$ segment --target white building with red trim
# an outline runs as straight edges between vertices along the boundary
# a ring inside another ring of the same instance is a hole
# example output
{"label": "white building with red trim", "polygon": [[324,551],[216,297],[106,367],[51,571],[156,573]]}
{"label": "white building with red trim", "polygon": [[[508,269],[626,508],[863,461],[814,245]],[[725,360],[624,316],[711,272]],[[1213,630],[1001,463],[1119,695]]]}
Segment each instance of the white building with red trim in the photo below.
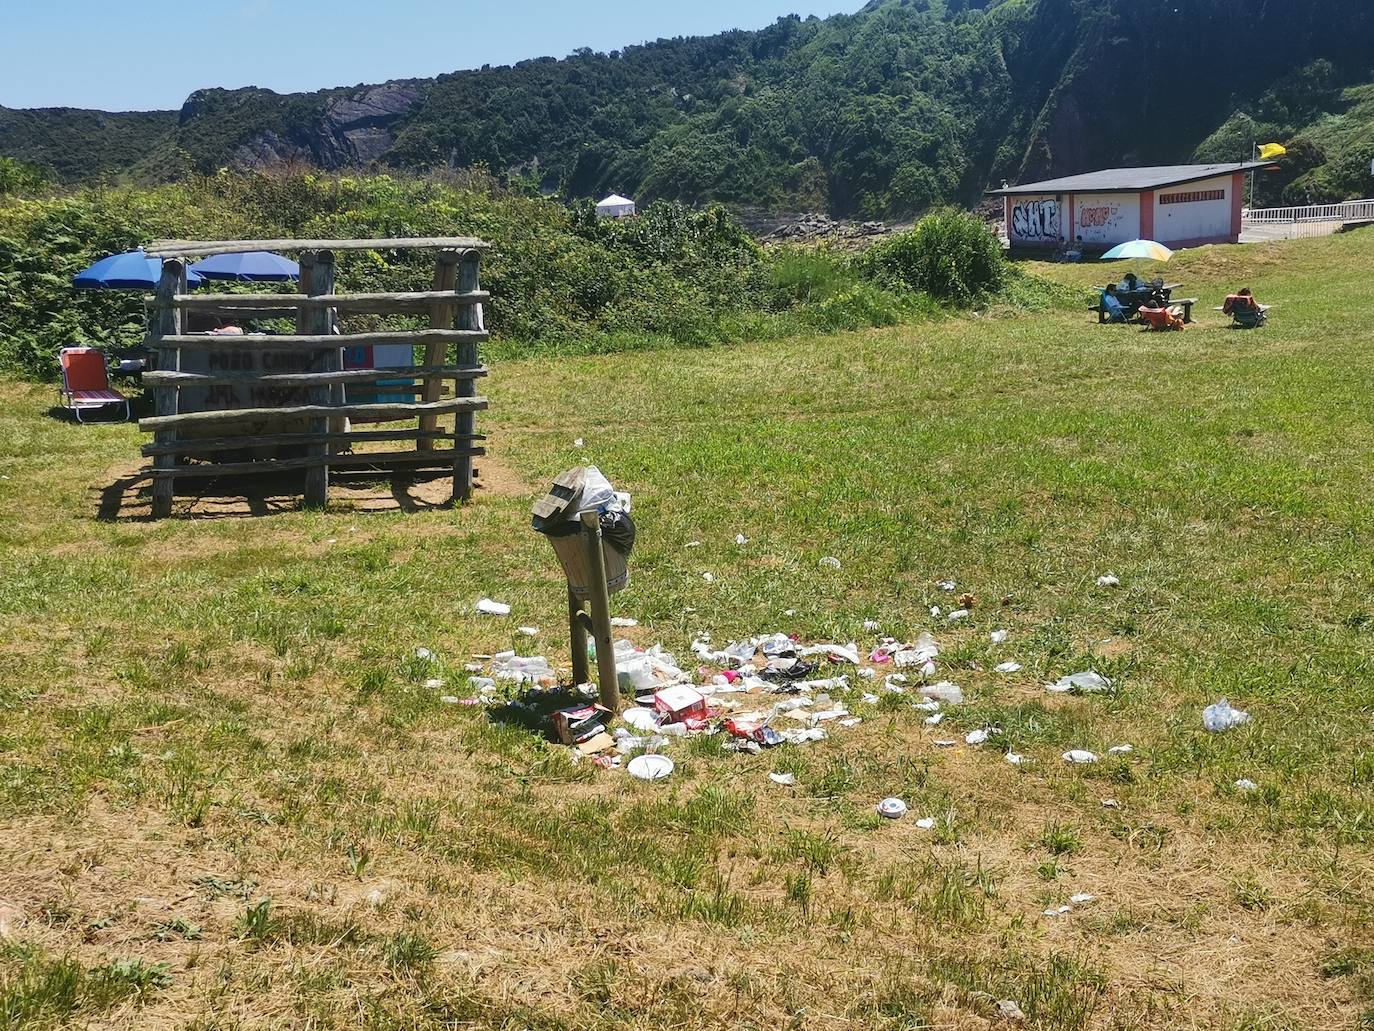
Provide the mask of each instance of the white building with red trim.
{"label": "white building with red trim", "polygon": [[1273,167],[1271,162],[1228,163],[1110,169],[988,191],[1004,198],[1007,233],[1012,248],[1056,250],[1065,245],[1094,253],[1134,239],[1151,239],[1174,249],[1210,244],[1239,242],[1245,177],[1252,169]]}

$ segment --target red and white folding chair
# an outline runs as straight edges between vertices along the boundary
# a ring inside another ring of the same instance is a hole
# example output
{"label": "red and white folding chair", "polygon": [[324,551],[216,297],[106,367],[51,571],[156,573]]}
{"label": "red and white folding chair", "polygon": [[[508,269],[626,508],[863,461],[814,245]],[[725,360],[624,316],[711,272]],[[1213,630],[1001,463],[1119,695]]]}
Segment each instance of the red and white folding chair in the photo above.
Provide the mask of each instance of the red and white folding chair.
{"label": "red and white folding chair", "polygon": [[102,349],[90,347],[68,347],[61,350],[59,355],[63,383],[61,391],[62,406],[73,412],[78,422],[83,422],[82,412],[122,404],[125,408],[125,421],[132,416],[126,396],[111,388],[108,366]]}

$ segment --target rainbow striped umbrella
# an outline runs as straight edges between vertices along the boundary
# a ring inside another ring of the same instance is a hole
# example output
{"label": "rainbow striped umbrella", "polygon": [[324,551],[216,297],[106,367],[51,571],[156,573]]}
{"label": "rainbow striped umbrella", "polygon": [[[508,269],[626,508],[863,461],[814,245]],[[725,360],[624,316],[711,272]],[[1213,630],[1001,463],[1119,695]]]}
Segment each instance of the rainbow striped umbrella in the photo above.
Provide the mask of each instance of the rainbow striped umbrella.
{"label": "rainbow striped umbrella", "polygon": [[1141,259],[1167,262],[1173,255],[1173,251],[1161,244],[1150,240],[1137,239],[1119,245],[1109,250],[1102,255],[1100,260]]}

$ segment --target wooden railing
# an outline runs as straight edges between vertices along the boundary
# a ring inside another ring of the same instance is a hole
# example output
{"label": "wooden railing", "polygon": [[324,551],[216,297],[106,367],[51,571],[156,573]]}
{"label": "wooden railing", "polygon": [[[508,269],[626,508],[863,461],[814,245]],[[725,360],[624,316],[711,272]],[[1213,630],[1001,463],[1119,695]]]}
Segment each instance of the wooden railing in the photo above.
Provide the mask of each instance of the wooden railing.
{"label": "wooden railing", "polygon": [[[165,259],[147,342],[156,352],[156,369],[143,377],[153,394],[155,414],[138,424],[155,438],[141,450],[153,460],[153,517],[171,515],[176,479],[305,470],[304,503],[313,508],[327,504],[330,468],[452,469],[454,500],[468,500],[474,487],[473,458],[484,454],[474,416],[489,405],[474,389],[488,370],[478,362],[478,345],[486,339],[483,305],[490,297],[479,285],[481,241],[464,238],[366,240],[164,241],[147,247],[148,253]],[[191,294],[186,291],[186,257],[258,250],[300,251],[300,294]],[[423,292],[338,294],[334,293],[334,250],[437,248],[433,290]],[[293,403],[208,409],[183,404],[183,389],[244,387],[294,391]],[[183,317],[188,311],[233,319],[292,318],[295,333],[234,335],[184,333]],[[423,365],[345,370],[344,348],[404,343],[425,349]],[[339,333],[339,314],[429,315],[428,330]],[[182,369],[185,351],[247,352],[249,369],[205,372]],[[416,402],[349,402],[345,388],[398,379],[411,383],[384,387],[387,394],[420,395]],[[184,459],[259,448],[289,449],[284,458],[187,464]],[[304,370],[271,371],[256,359],[264,352],[295,354],[304,360]],[[415,427],[354,431],[345,420],[392,421],[417,419]],[[413,441],[415,450],[350,451],[356,442]],[[453,429],[440,429],[440,416],[453,415]],[[280,431],[256,432],[263,425],[285,424]],[[222,431],[214,436],[186,435],[188,431]],[[446,383],[453,384],[453,398],[443,398]]]}

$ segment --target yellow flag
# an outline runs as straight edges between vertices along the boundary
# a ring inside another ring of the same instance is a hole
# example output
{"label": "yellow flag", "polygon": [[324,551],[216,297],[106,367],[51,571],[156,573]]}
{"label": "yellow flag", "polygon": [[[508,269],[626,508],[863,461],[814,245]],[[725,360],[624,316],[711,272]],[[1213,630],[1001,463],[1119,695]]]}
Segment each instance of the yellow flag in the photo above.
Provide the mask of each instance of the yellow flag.
{"label": "yellow flag", "polygon": [[1262,160],[1269,160],[1286,155],[1286,148],[1280,144],[1274,143],[1260,145],[1259,152],[1259,158]]}

